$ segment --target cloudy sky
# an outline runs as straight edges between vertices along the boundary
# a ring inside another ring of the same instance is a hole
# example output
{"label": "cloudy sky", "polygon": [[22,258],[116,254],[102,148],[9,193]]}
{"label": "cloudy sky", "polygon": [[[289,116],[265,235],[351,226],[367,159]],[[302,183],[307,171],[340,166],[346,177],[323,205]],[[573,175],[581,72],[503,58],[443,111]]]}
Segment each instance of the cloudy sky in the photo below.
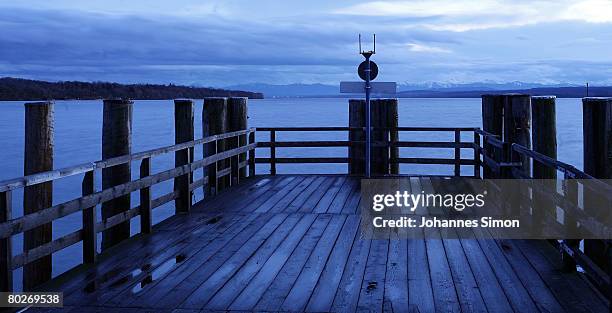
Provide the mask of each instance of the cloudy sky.
{"label": "cloudy sky", "polygon": [[413,83],[426,82],[463,83],[487,81],[501,82],[576,83],[612,84],[612,0],[513,0],[368,1],[223,0],[198,1],[194,0],[112,0],[96,1],[70,0],[0,0],[0,75],[36,79],[168,83],[220,86],[260,82],[277,84],[298,83],[317,83],[334,84],[341,80],[356,79],[355,69],[362,57],[357,52],[357,33],[376,33],[378,38],[376,59],[381,71],[379,79]]}

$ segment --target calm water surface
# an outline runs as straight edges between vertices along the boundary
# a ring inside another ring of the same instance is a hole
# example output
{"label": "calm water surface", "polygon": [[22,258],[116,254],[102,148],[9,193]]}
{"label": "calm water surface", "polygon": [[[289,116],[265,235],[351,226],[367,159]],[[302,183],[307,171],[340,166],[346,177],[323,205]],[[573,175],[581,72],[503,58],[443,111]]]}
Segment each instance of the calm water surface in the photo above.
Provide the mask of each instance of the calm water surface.
{"label": "calm water surface", "polygon": [[[56,101],[55,106],[55,169],[101,159],[102,101]],[[348,104],[346,99],[266,99],[249,101],[249,127],[313,126],[348,126]],[[399,113],[400,126],[449,127],[481,127],[481,99],[400,99]],[[174,144],[173,101],[135,101],[133,119],[133,153]],[[0,135],[2,148],[0,152],[0,180],[23,176],[24,124],[24,108],[21,102],[0,102]],[[557,99],[558,156],[560,160],[582,169],[582,112],[580,99]],[[80,196],[81,176],[63,179],[54,183],[54,205]],[[277,157],[299,156],[322,157],[335,156],[346,157],[346,148],[293,148],[277,150]],[[59,274],[81,262],[81,245],[77,244],[54,255],[54,276]],[[278,165],[278,173],[342,173],[347,171],[347,165],[287,165]],[[276,140],[347,140],[345,132],[305,133],[279,133]],[[54,222],[54,239],[81,228],[81,215],[76,213]],[[424,148],[401,148],[402,157],[453,157],[453,150],[441,151]],[[402,173],[421,173],[452,174],[452,167],[436,165],[402,165]],[[436,133],[432,134],[402,133],[400,139],[405,140],[453,140],[453,134]],[[152,158],[153,174],[173,167],[173,154]],[[173,214],[172,203],[154,210],[154,222],[158,222]],[[202,101],[197,99],[195,113],[195,138],[201,138],[201,122]],[[169,181],[153,187],[154,198],[171,191],[173,182]],[[22,216],[22,189],[14,194],[14,216]],[[14,243],[14,254],[22,252],[22,236],[15,236]],[[15,271],[15,286],[20,288],[21,271]],[[139,229],[138,219],[133,219],[132,224],[133,234]],[[472,157],[472,152],[465,148],[461,153],[467,158]],[[258,173],[265,173],[270,169],[262,165],[258,169]],[[132,197],[133,207],[139,203],[136,192]],[[269,140],[266,133],[258,135],[258,140]],[[258,156],[266,157],[267,151],[257,150]],[[197,192],[194,200],[202,199],[202,193]],[[132,175],[136,178],[138,170],[133,170]],[[465,172],[471,171],[471,167],[464,167]],[[99,176],[96,188],[100,188]],[[472,140],[471,135],[463,140]],[[201,150],[196,150],[196,154],[202,154]],[[139,168],[135,162],[133,169]]]}

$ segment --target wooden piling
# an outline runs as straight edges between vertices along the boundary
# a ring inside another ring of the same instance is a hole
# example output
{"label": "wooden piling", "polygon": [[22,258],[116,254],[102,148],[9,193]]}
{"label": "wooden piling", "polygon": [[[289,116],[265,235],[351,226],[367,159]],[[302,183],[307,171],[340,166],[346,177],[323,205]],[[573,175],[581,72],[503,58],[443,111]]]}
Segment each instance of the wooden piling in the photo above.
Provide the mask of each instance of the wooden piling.
{"label": "wooden piling", "polygon": [[[54,107],[52,102],[25,103],[25,133],[24,172],[25,176],[54,169],[53,168],[54,134],[53,128]],[[52,181],[25,187],[23,199],[24,215],[34,213],[52,206]],[[29,291],[40,284],[50,280],[52,276],[52,256],[48,255],[25,265],[23,272],[23,291]],[[24,252],[52,241],[52,223],[47,223],[24,233]]]}
{"label": "wooden piling", "polygon": [[[102,148],[102,158],[106,159],[131,154],[133,102],[129,100],[104,100],[103,113]],[[106,189],[131,181],[131,168],[130,163],[126,163],[106,168],[102,170],[102,188]],[[130,222],[126,221],[108,229],[103,231],[102,238],[102,250],[107,249],[130,237]],[[102,219],[105,220],[113,216],[129,210],[131,206],[130,195],[128,194],[102,204]]]}
{"label": "wooden piling", "polygon": [[360,176],[365,175],[365,130],[364,131],[365,123],[365,100],[349,99],[349,128],[360,128],[349,131],[349,141],[351,144],[348,149],[349,165],[348,171],[350,175],[358,175]]}
{"label": "wooden piling", "polygon": [[[556,118],[556,96],[535,96],[531,98],[532,114],[532,136],[533,150],[557,160]],[[557,174],[556,169],[542,164],[538,162],[533,162],[533,178],[538,179],[557,179]]]}
{"label": "wooden piling", "polygon": [[[501,95],[482,95],[482,116],[483,130],[494,135],[498,136],[498,139],[502,140],[503,126],[503,109],[504,97]],[[484,139],[483,146],[486,152],[486,157],[491,158],[498,162],[501,162],[501,153],[485,140]],[[498,176],[486,165],[483,169],[483,178],[495,178]]]}
{"label": "wooden piling", "polygon": [[[612,98],[583,98],[583,134],[584,156],[584,172],[596,178],[608,180],[612,178]],[[600,240],[584,240],[584,253],[605,271],[609,268],[606,245],[604,241]],[[601,208],[594,208],[591,203],[597,201],[585,196],[584,203],[584,210],[597,219],[604,220],[609,220],[608,212],[602,212]]]}
{"label": "wooden piling", "polygon": [[[0,239],[0,292],[9,292],[13,290],[12,252],[12,243],[10,235],[9,237]],[[3,192],[0,192],[0,223],[2,223],[10,220],[12,215],[12,195],[11,191],[7,191]]]}
{"label": "wooden piling", "polygon": [[[398,116],[397,99],[377,99],[371,101],[372,144],[371,163],[371,175],[399,174],[399,164],[392,162],[399,157],[399,147],[391,147],[391,143],[398,141],[399,137],[397,129],[398,125]],[[365,175],[365,143],[352,144],[349,148],[349,173],[352,175]],[[365,127],[365,100],[359,100],[351,99],[349,102],[349,127],[354,128],[361,128]],[[349,133],[349,141],[358,141],[365,142],[365,130],[351,130]]]}
{"label": "wooden piling", "polygon": [[[531,136],[530,132],[531,124],[531,98],[529,95],[519,94],[506,94],[504,97],[504,118],[503,141],[507,143],[515,143],[523,146],[527,148],[531,148]],[[511,154],[508,161],[521,163],[521,169],[525,174],[530,174],[530,163],[528,158],[522,155],[509,151]]]}
{"label": "wooden piling", "polygon": [[[228,99],[228,126],[230,132],[245,130],[248,128],[248,105],[247,107],[248,98],[244,97],[233,97]],[[240,180],[246,177],[246,169],[245,165],[247,158],[247,154],[245,153],[231,158],[232,180],[232,185],[239,183]],[[242,135],[229,140],[229,149],[233,149],[247,144],[247,135]]]}
{"label": "wooden piling", "polygon": [[[207,137],[220,134],[226,133],[228,128],[227,117],[227,98],[214,97],[212,98],[205,98],[204,101],[202,117],[203,137]],[[223,171],[226,167],[227,162],[224,160],[206,167],[205,175],[208,175],[208,183],[204,190],[206,195],[214,194],[226,188],[228,181],[227,176],[223,177],[219,177],[219,172]],[[225,150],[225,140],[218,140],[204,146],[204,157],[210,156]]]}
{"label": "wooden piling", "polygon": [[[557,159],[556,119],[556,96],[532,96],[531,100],[532,118],[532,140],[533,150],[554,159]],[[542,194],[543,190],[533,191],[533,201],[535,205],[532,208],[534,231],[543,231],[546,225],[540,222],[545,220],[547,214],[556,215],[556,205],[552,203]],[[533,178],[543,180],[540,182],[555,191],[556,188],[557,170],[549,166],[543,164],[534,159],[532,164]],[[563,268],[567,271],[575,271],[576,265],[572,257],[566,253],[562,253]],[[575,231],[575,222],[565,214],[564,221],[569,233]],[[576,246],[578,242],[574,240],[565,240],[567,244]],[[566,188],[572,185],[566,184]],[[568,188],[565,192],[569,192]]]}
{"label": "wooden piling", "polygon": [[[194,141],[194,103],[190,100],[178,99],[174,100],[175,116],[175,144]],[[175,213],[185,213],[190,211],[192,203],[191,201],[193,193],[190,189],[190,185],[193,181],[193,173],[188,173],[175,178],[174,181],[174,190],[178,192],[178,197],[175,201]],[[175,167],[179,167],[193,162],[193,150],[191,147],[175,152]]]}

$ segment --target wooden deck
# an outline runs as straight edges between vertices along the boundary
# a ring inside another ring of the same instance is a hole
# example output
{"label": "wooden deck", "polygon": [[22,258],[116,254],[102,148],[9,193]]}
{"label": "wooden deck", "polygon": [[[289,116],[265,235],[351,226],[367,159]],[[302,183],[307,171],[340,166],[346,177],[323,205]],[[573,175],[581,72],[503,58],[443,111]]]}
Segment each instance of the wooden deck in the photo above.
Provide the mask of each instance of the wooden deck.
{"label": "wooden deck", "polygon": [[[541,241],[477,239],[411,240],[360,240],[358,229],[359,179],[346,176],[279,176],[253,177],[204,203],[197,204],[189,215],[177,215],[155,226],[152,235],[140,235],[113,248],[113,253],[104,253],[94,266],[84,267],[51,281],[53,289],[64,292],[65,311],[76,312],[163,312],[238,311],[282,311],[343,312],[366,311],[409,312],[608,312],[608,305],[580,273],[559,272],[559,253],[548,243]],[[427,178],[415,178],[422,187],[429,183]],[[55,311],[60,309],[31,309],[28,311]]]}

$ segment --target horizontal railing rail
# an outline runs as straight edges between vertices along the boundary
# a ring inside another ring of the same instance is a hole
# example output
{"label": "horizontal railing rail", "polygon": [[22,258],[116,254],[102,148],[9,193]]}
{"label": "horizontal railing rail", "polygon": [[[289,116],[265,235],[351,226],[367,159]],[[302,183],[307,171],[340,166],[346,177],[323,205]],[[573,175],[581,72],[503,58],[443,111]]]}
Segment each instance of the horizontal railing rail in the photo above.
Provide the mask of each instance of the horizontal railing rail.
{"label": "horizontal railing rail", "polygon": [[[480,171],[479,159],[475,157],[471,159],[461,158],[461,149],[474,149],[474,156],[477,155],[477,145],[475,141],[461,141],[461,132],[473,133],[479,128],[467,127],[375,127],[373,131],[384,131],[387,135],[386,141],[373,141],[371,144],[373,148],[421,148],[454,149],[454,158],[421,157],[423,158],[391,156],[389,158],[389,164],[421,164],[444,165],[454,165],[454,175],[461,176],[461,166],[474,166],[474,176],[479,177]],[[282,141],[277,140],[277,134],[283,132],[300,132],[304,133],[323,132],[344,132],[365,131],[365,127],[257,127],[255,131],[269,133],[269,141],[258,141],[257,148],[269,149],[269,157],[255,158],[257,163],[270,165],[270,174],[275,175],[277,171],[277,164],[310,164],[314,163],[325,164],[348,164],[353,160],[360,160],[356,158],[350,158],[343,156],[332,157],[326,156],[318,157],[314,156],[304,157],[277,157],[278,148],[315,148],[338,147],[364,147],[365,141],[336,140]],[[391,140],[389,134],[393,132],[446,132],[454,135],[454,141],[421,141]],[[474,140],[478,137],[473,134]]]}
{"label": "horizontal railing rail", "polygon": [[205,138],[165,147],[145,151],[129,155],[122,156],[109,159],[85,163],[60,169],[38,173],[18,178],[0,181],[0,192],[2,192],[25,187],[85,173],[94,170],[102,169],[130,162],[178,151],[216,141],[230,138],[242,135],[247,135],[256,130],[250,129],[210,136]]}
{"label": "horizontal railing rail", "polygon": [[[561,193],[553,186],[547,186],[543,183],[536,180],[529,184],[531,191],[528,197],[533,201],[537,197],[543,198],[553,211],[547,212],[537,212],[558,221],[563,227],[579,227],[573,224],[577,220],[581,220],[586,229],[601,227],[607,227],[607,224],[587,215],[581,206],[587,190],[598,197],[605,199],[612,204],[612,186],[580,170],[573,166],[550,157],[519,144],[504,142],[498,136],[482,130],[474,131],[478,136],[482,136],[484,145],[477,148],[478,153],[482,158],[483,168],[490,170],[493,174],[488,178],[517,179],[536,179],[532,173],[525,172],[522,167],[523,163],[517,162],[517,158],[533,164],[537,163],[547,168],[560,172],[563,176]],[[611,292],[612,288],[610,277],[610,270],[608,260],[601,260],[601,256],[607,257],[607,252],[612,246],[610,240],[560,240],[549,240],[552,245],[558,248],[562,256],[564,269],[570,271],[576,271],[576,265],[580,266],[589,278],[605,293]],[[603,251],[584,251],[580,247],[582,241],[601,241],[600,247]],[[564,208],[563,219],[559,222],[556,208]],[[588,180],[588,184],[580,183],[579,179]]]}
{"label": "horizontal railing rail", "polygon": [[[210,182],[210,177],[205,175],[196,181],[190,180],[186,190],[175,190],[152,199],[149,188],[162,182],[177,178],[208,166],[222,162],[228,166],[215,166],[216,180],[236,172],[240,169],[250,166],[249,174],[254,175],[254,151],[257,145],[254,139],[255,128],[216,135],[170,146],[145,151],[123,156],[35,174],[0,182],[0,210],[3,214],[0,225],[0,240],[10,243],[11,237],[80,211],[84,212],[82,228],[16,255],[10,252],[2,254],[0,265],[7,274],[36,260],[64,249],[83,240],[83,255],[84,263],[94,262],[98,248],[95,237],[100,233],[140,215],[141,219],[141,233],[151,232],[151,211],[171,201],[178,199],[182,192],[191,192],[197,188],[209,185],[216,185],[216,182]],[[17,189],[41,184],[76,175],[84,175],[82,184],[83,196],[20,217],[12,218],[12,193]],[[98,191],[94,190],[95,171],[123,164],[129,164],[134,161],[141,161],[140,178]],[[128,209],[118,214],[97,221],[96,206],[140,190],[140,205]],[[185,150],[189,153],[189,163],[153,174],[149,173],[152,157]],[[235,140],[235,146],[225,151],[220,151],[197,160],[193,156],[193,148],[200,145],[213,144],[242,136],[249,136],[249,142],[239,140]],[[241,162],[225,162],[230,159],[238,160],[238,156],[249,154],[249,159]],[[12,277],[2,277],[4,285],[12,286]],[[238,169],[230,168],[238,165]]]}

